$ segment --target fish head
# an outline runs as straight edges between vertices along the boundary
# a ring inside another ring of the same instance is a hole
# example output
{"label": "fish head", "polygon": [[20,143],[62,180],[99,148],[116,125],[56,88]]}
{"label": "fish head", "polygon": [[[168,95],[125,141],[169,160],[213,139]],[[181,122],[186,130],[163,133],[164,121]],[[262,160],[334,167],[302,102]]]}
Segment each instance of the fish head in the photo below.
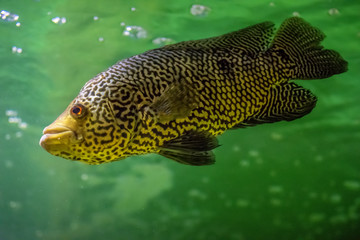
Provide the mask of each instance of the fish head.
{"label": "fish head", "polygon": [[54,155],[73,160],[80,161],[90,164],[98,164],[122,159],[126,157],[127,146],[132,136],[132,132],[135,125],[135,120],[134,109],[129,101],[121,103],[120,99],[125,99],[123,95],[129,96],[128,92],[124,91],[113,91],[116,89],[110,84],[103,84],[100,92],[98,82],[90,81],[82,88],[79,94],[70,104],[62,114],[52,123],[43,130],[43,135],[40,140],[40,144],[45,150]]}

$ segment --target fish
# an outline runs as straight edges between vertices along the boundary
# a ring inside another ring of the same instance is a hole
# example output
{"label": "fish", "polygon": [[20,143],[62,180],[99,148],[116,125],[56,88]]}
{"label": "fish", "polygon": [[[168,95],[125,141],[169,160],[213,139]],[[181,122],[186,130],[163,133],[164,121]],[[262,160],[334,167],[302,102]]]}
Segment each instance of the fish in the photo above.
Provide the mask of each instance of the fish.
{"label": "fish", "polygon": [[84,162],[88,164],[100,164],[124,159],[130,156],[154,153],[183,164],[198,166],[213,164],[216,160],[213,150],[220,145],[216,137],[230,129],[238,129],[265,123],[294,120],[309,114],[316,105],[317,98],[311,91],[300,86],[292,80],[305,80],[322,79],[346,72],[348,63],[336,51],[325,49],[320,43],[325,37],[323,32],[299,17],[292,17],[284,20],[276,32],[274,23],[268,21],[257,24],[223,35],[206,39],[186,41],[160,47],[120,61],[87,82],[82,88],[77,96],[57,119],[43,130],[40,144],[48,153],[67,159]]}

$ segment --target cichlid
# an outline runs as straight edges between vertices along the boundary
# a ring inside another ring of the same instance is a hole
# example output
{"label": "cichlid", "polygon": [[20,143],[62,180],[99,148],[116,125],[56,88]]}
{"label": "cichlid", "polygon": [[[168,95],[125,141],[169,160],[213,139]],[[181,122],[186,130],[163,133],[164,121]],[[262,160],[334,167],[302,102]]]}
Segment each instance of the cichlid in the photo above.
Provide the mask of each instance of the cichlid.
{"label": "cichlid", "polygon": [[40,144],[45,150],[54,155],[91,164],[98,164],[123,159],[129,156],[150,153],[156,153],[184,164],[195,165],[205,165],[214,163],[215,159],[212,150],[219,146],[216,137],[227,130],[280,121],[291,121],[309,114],[315,106],[317,99],[310,91],[291,81],[295,79],[321,79],[347,71],[347,63],[336,51],[324,49],[320,44],[326,35],[299,17],[293,17],[284,21],[276,33],[272,22],[265,22],[217,37],[199,40],[182,42],[155,49],[120,61],[85,84],[79,94],[53,123],[44,129]]}

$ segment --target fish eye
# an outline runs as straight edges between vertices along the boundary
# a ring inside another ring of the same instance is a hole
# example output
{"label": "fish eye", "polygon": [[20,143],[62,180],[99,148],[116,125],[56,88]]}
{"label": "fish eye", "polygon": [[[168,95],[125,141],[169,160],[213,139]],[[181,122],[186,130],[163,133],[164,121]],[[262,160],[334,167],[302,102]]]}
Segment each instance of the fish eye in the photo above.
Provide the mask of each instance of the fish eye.
{"label": "fish eye", "polygon": [[70,111],[71,116],[73,116],[73,117],[78,119],[83,117],[83,115],[84,117],[86,113],[86,109],[83,105],[79,104],[77,104],[73,106]]}

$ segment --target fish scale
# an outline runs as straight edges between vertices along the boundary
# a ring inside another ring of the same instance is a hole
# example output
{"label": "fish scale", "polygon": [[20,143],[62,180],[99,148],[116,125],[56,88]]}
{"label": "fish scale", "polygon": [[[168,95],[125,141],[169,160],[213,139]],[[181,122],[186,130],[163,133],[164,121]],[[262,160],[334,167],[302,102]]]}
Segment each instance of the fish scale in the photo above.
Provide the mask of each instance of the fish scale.
{"label": "fish scale", "polygon": [[216,158],[211,150],[218,146],[217,136],[227,130],[286,120],[291,121],[306,115],[315,107],[317,98],[309,91],[290,81],[296,79],[312,79],[328,77],[347,71],[347,64],[337,52],[323,49],[320,44],[325,35],[299,17],[286,19],[274,36],[274,25],[270,22],[262,23],[220,36],[206,39],[187,41],[158,48],[120,61],[85,84],[78,95],[65,111],[55,122],[45,129],[40,143],[46,150],[55,155],[92,164],[98,164],[123,159],[129,156],[150,153],[156,153],[184,164],[197,165],[213,164]]}

